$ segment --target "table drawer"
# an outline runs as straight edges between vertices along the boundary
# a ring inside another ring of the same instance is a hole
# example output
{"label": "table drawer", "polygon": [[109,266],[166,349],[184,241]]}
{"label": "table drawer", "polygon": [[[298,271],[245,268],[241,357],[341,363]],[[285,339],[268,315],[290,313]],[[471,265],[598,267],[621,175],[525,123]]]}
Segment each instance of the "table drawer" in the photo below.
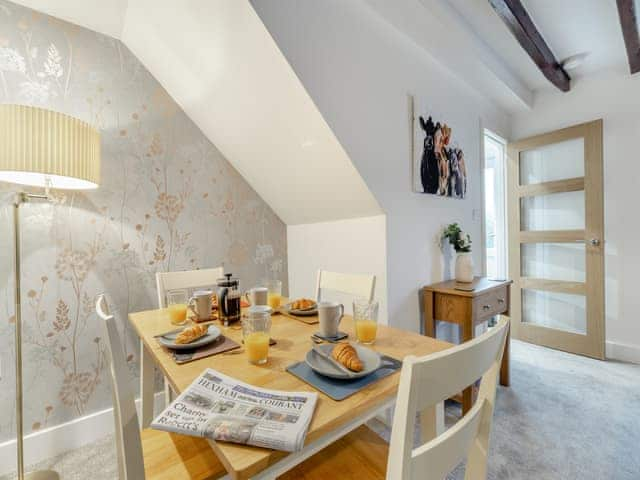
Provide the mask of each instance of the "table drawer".
{"label": "table drawer", "polygon": [[505,312],[508,311],[509,307],[508,288],[505,286],[474,298],[473,305],[474,318],[477,322]]}

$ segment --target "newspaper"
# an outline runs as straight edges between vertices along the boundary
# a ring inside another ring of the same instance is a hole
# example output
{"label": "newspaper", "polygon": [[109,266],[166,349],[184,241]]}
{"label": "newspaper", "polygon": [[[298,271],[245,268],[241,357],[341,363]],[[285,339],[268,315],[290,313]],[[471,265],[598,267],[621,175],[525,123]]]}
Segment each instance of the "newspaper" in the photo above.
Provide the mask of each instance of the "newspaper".
{"label": "newspaper", "polygon": [[226,441],[292,452],[301,449],[317,402],[317,393],[307,392],[286,392],[259,388],[236,380],[212,369],[207,369],[151,423],[152,428],[189,435],[205,437],[218,441]]}

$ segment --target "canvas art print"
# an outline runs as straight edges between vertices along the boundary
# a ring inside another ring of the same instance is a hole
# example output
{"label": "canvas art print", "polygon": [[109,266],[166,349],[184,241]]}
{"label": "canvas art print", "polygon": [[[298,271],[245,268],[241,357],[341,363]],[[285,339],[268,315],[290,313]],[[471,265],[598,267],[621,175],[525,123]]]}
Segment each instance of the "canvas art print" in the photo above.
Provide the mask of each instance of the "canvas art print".
{"label": "canvas art print", "polygon": [[420,115],[415,125],[415,138],[421,140],[416,142],[416,148],[414,154],[414,188],[416,192],[461,199],[465,197],[467,189],[467,172],[463,150],[452,140],[452,130],[446,123],[433,120],[432,116],[424,117]]}

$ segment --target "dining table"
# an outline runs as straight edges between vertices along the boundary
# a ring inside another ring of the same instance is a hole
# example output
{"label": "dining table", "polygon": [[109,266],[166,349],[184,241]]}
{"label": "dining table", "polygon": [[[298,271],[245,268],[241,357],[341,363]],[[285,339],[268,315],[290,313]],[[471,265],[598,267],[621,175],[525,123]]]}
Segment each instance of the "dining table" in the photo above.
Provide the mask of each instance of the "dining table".
{"label": "dining table", "polygon": [[[140,340],[141,354],[140,376],[141,406],[141,425],[144,429],[152,423],[154,412],[156,368],[160,370],[175,393],[180,394],[207,368],[214,369],[238,380],[258,387],[287,391],[318,392],[318,398],[314,414],[308,429],[303,449],[292,453],[238,444],[209,440],[213,455],[217,456],[227,471],[229,479],[273,479],[289,470],[358,427],[377,417],[389,423],[400,379],[400,370],[373,383],[341,401],[334,400],[285,370],[289,365],[303,360],[313,345],[311,336],[318,331],[318,325],[303,322],[284,315],[274,314],[272,318],[271,337],[277,342],[270,347],[268,361],[263,365],[254,365],[249,362],[243,348],[222,353],[179,365],[174,360],[170,351],[160,345],[155,337],[176,328],[171,324],[167,308],[129,313],[129,321]],[[370,347],[382,354],[401,360],[408,355],[422,356],[451,348],[452,344],[416,333],[379,324],[375,343]],[[444,407],[441,403],[421,412],[420,419],[422,437],[425,441],[433,438],[444,430]],[[240,344],[242,339],[240,322],[226,327],[215,321],[224,335]],[[349,341],[355,341],[354,323],[351,316],[345,314],[339,328],[349,335]]]}

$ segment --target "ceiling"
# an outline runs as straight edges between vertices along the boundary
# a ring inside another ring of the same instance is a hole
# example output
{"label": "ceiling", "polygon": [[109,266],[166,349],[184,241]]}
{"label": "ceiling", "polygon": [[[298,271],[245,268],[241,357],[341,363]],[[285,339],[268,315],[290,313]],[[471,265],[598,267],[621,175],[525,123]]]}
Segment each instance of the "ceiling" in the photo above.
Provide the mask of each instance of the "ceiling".
{"label": "ceiling", "polygon": [[[535,91],[554,88],[538,69],[494,11],[487,0],[404,0],[400,3],[386,0],[365,0],[368,5],[388,22],[407,36],[465,82],[474,90],[495,103],[508,112],[521,112],[531,108]],[[567,72],[575,80],[604,71],[617,71],[628,75],[626,52],[617,14],[616,0],[522,0],[523,4],[554,54],[559,61],[576,54],[589,52],[581,66]],[[127,24],[130,32],[134,31],[130,16],[131,5],[141,4],[138,0],[13,0],[19,3],[121,39]],[[180,10],[191,11],[215,9],[218,3],[199,0],[187,0]],[[175,33],[179,33],[178,26],[167,23],[166,28]]]}
{"label": "ceiling", "polygon": [[446,0],[404,0],[398,3],[385,0],[365,0],[366,4],[383,19],[423,50],[434,60],[450,71],[471,89],[509,112],[518,111],[531,107],[533,99],[532,92],[513,72],[504,62],[452,7]]}
{"label": "ceiling", "polygon": [[131,50],[203,132],[283,221],[290,225],[378,215],[383,211],[249,2],[236,0],[184,0],[179,4],[155,0],[19,0],[22,4],[118,38]]}
{"label": "ceiling", "polygon": [[[555,88],[543,75],[493,9],[488,0],[404,0],[398,3],[385,0],[366,0],[367,4],[388,22],[408,37],[472,88],[510,113],[522,112],[531,109],[536,91]],[[606,71],[615,71],[629,75],[626,51],[618,18],[616,0],[520,0],[559,62],[573,55],[587,52],[588,56],[578,68],[567,71],[573,80]]]}
{"label": "ceiling", "polygon": [[[583,64],[574,70],[568,72],[572,79],[579,78],[605,70],[619,70],[628,72],[627,58],[615,0],[521,0],[524,6],[557,59],[561,61],[570,56],[585,52],[589,53]],[[446,0],[464,19],[468,24],[527,87],[533,91],[543,89],[554,88],[538,69],[492,8],[487,0]]]}

